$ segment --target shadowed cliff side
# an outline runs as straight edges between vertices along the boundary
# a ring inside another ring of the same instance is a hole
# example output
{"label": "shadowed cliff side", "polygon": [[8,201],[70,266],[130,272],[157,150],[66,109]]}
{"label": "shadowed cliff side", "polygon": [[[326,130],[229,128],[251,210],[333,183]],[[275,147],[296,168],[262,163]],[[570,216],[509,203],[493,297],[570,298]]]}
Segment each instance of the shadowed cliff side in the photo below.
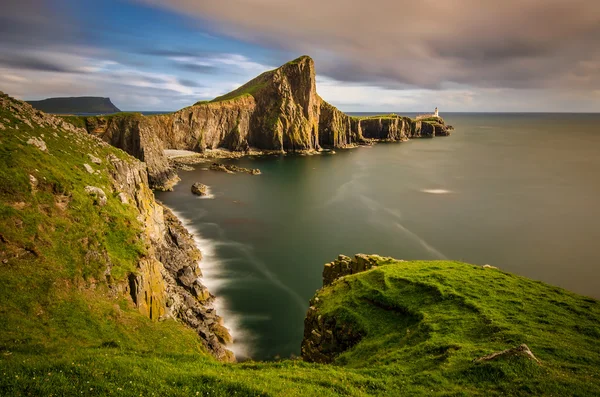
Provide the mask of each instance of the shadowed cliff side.
{"label": "shadowed cliff side", "polygon": [[441,119],[418,121],[394,115],[360,118],[348,116],[320,98],[316,91],[316,76],[314,62],[309,56],[303,56],[276,69],[262,74],[234,91],[210,101],[203,101],[168,115],[144,116],[137,114],[124,114],[102,117],[91,117],[84,119],[87,130],[147,163],[150,181],[153,187],[168,191],[178,179],[163,153],[164,148],[203,152],[208,149],[224,148],[234,151],[245,152],[251,149],[280,152],[306,152],[319,151],[322,147],[347,148],[380,141],[401,141],[412,138],[448,135],[449,131]]}

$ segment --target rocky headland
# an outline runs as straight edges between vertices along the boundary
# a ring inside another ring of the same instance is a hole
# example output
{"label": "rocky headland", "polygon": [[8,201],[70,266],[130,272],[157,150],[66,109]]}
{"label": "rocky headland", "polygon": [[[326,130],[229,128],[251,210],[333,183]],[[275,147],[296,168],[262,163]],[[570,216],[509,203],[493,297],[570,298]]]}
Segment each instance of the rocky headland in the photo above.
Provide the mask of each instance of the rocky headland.
{"label": "rocky headland", "polygon": [[309,56],[303,56],[276,69],[264,73],[232,92],[211,101],[203,101],[170,114],[150,116],[131,114],[85,118],[85,128],[91,133],[147,163],[150,183],[156,189],[169,190],[177,180],[176,172],[164,154],[164,150],[186,150],[204,154],[224,148],[230,153],[307,153],[319,151],[324,148],[347,148],[379,142],[402,141],[413,138],[443,136],[450,134],[450,129],[441,117],[417,120],[392,114],[388,115],[367,117],[354,117],[347,115],[325,101],[316,93],[316,75],[314,62]]}

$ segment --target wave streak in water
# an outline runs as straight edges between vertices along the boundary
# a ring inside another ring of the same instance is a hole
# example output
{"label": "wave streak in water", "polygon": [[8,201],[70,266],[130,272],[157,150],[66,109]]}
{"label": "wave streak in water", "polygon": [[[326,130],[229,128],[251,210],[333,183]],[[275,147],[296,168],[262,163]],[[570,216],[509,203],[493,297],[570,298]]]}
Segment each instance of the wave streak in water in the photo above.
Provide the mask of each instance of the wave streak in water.
{"label": "wave streak in water", "polygon": [[223,285],[229,281],[225,276],[223,270],[223,266],[216,254],[214,249],[216,245],[215,241],[203,238],[196,227],[186,218],[176,211],[171,209],[187,230],[192,234],[197,247],[202,252],[202,266],[200,266],[202,273],[202,282],[216,297],[213,305],[219,316],[223,318],[224,326],[228,329],[232,336],[233,342],[232,346],[227,346],[235,355],[238,360],[242,360],[251,357],[251,350],[250,348],[253,337],[240,326],[241,320],[240,316],[228,309],[227,302],[219,296],[218,292]]}

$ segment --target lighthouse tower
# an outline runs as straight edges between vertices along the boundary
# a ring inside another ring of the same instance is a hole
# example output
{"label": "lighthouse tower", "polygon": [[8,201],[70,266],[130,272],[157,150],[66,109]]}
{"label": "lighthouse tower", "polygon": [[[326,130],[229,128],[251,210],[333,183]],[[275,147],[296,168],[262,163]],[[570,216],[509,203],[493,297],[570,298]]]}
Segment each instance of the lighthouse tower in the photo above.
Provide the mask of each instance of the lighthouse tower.
{"label": "lighthouse tower", "polygon": [[435,117],[439,117],[438,110],[438,109],[436,106],[434,113]]}

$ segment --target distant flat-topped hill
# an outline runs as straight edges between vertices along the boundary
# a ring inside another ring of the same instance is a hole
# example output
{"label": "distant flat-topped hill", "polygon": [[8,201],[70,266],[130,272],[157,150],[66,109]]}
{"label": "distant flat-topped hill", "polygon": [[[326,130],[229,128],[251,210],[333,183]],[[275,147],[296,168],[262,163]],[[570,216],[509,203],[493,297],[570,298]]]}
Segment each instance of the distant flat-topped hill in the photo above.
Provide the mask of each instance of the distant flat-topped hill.
{"label": "distant flat-topped hill", "polygon": [[49,113],[60,114],[83,113],[110,113],[121,112],[111,101],[110,98],[94,97],[61,97],[59,98],[50,98],[38,101],[26,101],[37,109]]}

